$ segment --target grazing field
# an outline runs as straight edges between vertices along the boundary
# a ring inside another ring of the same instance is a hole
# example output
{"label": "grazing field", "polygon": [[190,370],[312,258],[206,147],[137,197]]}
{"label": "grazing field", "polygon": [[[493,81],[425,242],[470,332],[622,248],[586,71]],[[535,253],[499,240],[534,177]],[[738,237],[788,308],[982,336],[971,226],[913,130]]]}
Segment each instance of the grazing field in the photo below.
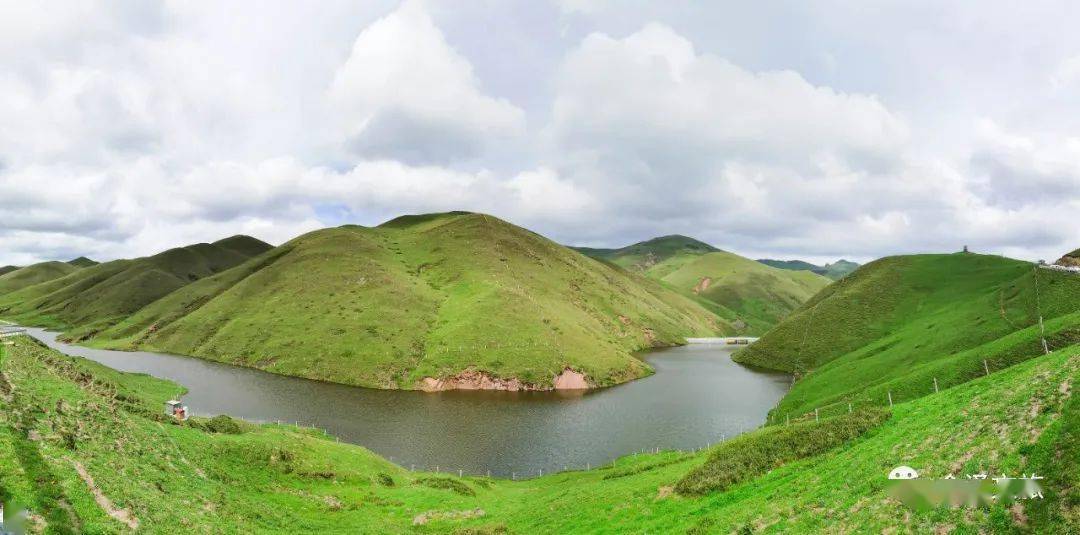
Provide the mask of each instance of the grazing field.
{"label": "grazing field", "polygon": [[759,259],[758,262],[774,267],[791,270],[795,270],[812,271],[833,280],[838,280],[852,272],[858,268],[859,264],[842,259],[830,264],[826,264],[822,266],[815,265],[801,260],[791,260],[787,261],[781,260],[763,259]]}
{"label": "grazing field", "polygon": [[1030,263],[988,255],[955,254],[892,257],[873,262],[818,294],[758,342],[736,354],[736,361],[797,373],[798,379],[772,416],[773,420],[804,417],[815,409],[843,413],[850,402],[854,407],[887,405],[890,392],[894,401],[911,399],[934,392],[935,379],[941,389],[1043,354],[1039,318],[1042,314],[1049,350],[1080,343],[1080,278],[1071,274],[1038,269]]}
{"label": "grazing field", "polygon": [[739,329],[740,334],[754,335],[763,333],[829,283],[829,279],[811,272],[777,268],[724,251],[694,239],[682,236],[665,236],[618,249],[601,249],[577,248],[583,253],[657,280],[695,299]]}
{"label": "grazing field", "polygon": [[[118,260],[81,268],[58,262],[47,263],[66,267],[63,275],[0,293],[0,315],[20,322],[68,331],[66,337],[76,340],[86,338],[112,325],[157,299],[192,282],[235,266],[271,246],[248,236],[237,236],[209,244],[199,244],[172,249],[152,256],[130,260]],[[24,271],[45,264],[37,264],[9,274],[13,277]]]}
{"label": "grazing field", "polygon": [[89,344],[116,349],[141,348],[195,356],[264,369],[276,373],[378,388],[553,388],[555,378],[570,370],[589,386],[607,386],[647,375],[650,367],[630,353],[638,349],[684,343],[684,337],[732,333],[734,329],[696,302],[646,278],[590,259],[529,231],[484,214],[450,213],[401,217],[374,228],[347,226],[308,233],[235,267],[178,289],[122,319],[89,340]]}
{"label": "grazing field", "polygon": [[31,265],[23,268],[8,266],[9,270],[0,276],[0,295],[17,291],[23,288],[65,276],[78,270],[79,268],[63,262],[51,261]]}
{"label": "grazing field", "polygon": [[[1076,463],[1080,449],[1080,407],[1075,396],[1080,346],[1071,346],[934,394],[883,409],[799,424],[770,426],[699,452],[664,452],[629,456],[603,467],[513,481],[444,473],[410,472],[356,446],[339,443],[315,430],[276,425],[257,425],[222,417],[178,423],[161,414],[161,401],[175,395],[179,386],[145,376],[125,374],[48,350],[21,336],[0,356],[0,494],[7,502],[24,504],[32,511],[31,526],[59,533],[148,532],[238,533],[271,532],[488,533],[583,533],[732,532],[795,533],[913,531],[1067,533],[1080,528]],[[900,464],[912,466],[925,477],[972,474],[1044,474],[1045,499],[978,507],[915,512],[886,496],[887,471]]]}

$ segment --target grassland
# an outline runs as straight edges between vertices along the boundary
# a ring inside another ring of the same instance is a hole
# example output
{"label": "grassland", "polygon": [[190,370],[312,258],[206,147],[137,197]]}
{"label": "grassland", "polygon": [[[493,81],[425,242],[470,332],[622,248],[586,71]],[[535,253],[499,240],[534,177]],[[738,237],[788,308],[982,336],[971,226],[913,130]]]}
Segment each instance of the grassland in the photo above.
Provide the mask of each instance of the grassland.
{"label": "grassland", "polygon": [[66,262],[70,265],[81,268],[86,267],[90,267],[98,264],[100,262],[97,262],[84,256],[81,256]]}
{"label": "grassland", "polygon": [[578,248],[583,253],[652,278],[694,299],[731,324],[742,334],[756,335],[763,333],[829,283],[829,279],[809,271],[799,271],[775,268],[740,256],[684,236],[665,236],[618,249],[600,249]]}
{"label": "grassland", "polygon": [[[39,325],[67,331],[66,338],[82,339],[112,325],[159,298],[194,281],[225,270],[241,263],[254,254],[267,250],[271,246],[253,238],[242,236],[225,239],[211,244],[206,243],[171,249],[152,256],[130,260],[120,260],[79,268],[60,262],[45,263],[64,267],[62,275],[51,277],[32,285],[25,285],[0,292],[0,316],[26,324]],[[24,271],[44,264],[36,264],[5,276],[14,277]]]}
{"label": "grassland", "polygon": [[735,330],[695,302],[649,279],[588,258],[526,230],[483,214],[450,213],[398,218],[373,229],[351,225],[311,232],[225,271],[198,280],[135,310],[87,340],[92,345],[123,349],[142,348],[196,356],[285,374],[356,385],[384,388],[418,388],[424,378],[479,377],[551,388],[553,379],[568,368],[585,375],[591,386],[610,385],[646,375],[651,369],[631,353],[642,348],[682,343],[685,337],[731,333]]}
{"label": "grassland", "polygon": [[772,414],[772,420],[804,417],[815,409],[833,414],[846,412],[849,403],[855,407],[887,404],[890,395],[894,401],[913,399],[933,392],[935,379],[942,389],[1043,354],[1039,316],[1043,317],[1048,347],[1052,350],[1080,342],[1080,280],[1075,275],[1039,269],[1030,263],[988,255],[955,254],[891,257],[871,263],[814,297],[757,343],[734,356],[740,362],[789,371],[799,376],[792,389]]}
{"label": "grassland", "polygon": [[23,268],[16,268],[0,275],[0,296],[31,286],[65,276],[79,270],[79,268],[63,262],[50,261],[31,265]]}
{"label": "grassland", "polygon": [[811,271],[833,280],[838,280],[856,270],[860,265],[856,263],[841,259],[836,262],[820,266],[799,260],[783,260],[759,259],[758,262],[774,267],[782,269],[805,271]]}
{"label": "grassland", "polygon": [[[357,446],[338,443],[318,432],[284,426],[195,419],[180,425],[159,414],[161,401],[173,395],[179,386],[142,375],[122,374],[84,360],[65,357],[24,338],[16,338],[0,357],[0,492],[7,501],[25,504],[34,512],[33,526],[53,532],[110,533],[137,530],[148,533],[331,533],[694,533],[1009,532],[1068,533],[1080,528],[1080,501],[1077,496],[1080,407],[1075,395],[1080,346],[1071,346],[934,394],[895,405],[893,409],[758,430],[699,453],[670,452],[626,457],[600,469],[566,472],[518,481],[407,471]],[[899,464],[914,466],[925,478],[974,473],[1044,474],[1045,499],[976,508],[911,511],[885,495],[885,473]]]}

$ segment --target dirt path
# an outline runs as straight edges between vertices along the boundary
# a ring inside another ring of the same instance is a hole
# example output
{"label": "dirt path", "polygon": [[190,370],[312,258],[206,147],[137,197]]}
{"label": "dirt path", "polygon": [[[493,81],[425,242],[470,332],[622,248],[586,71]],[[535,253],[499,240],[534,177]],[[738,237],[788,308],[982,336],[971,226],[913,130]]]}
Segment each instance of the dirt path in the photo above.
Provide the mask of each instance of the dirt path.
{"label": "dirt path", "polygon": [[84,481],[92,492],[94,496],[96,503],[113,518],[123,523],[134,530],[138,528],[140,522],[128,510],[124,509],[116,508],[108,497],[98,488],[93,479],[82,464],[72,459],[72,463],[79,475]]}

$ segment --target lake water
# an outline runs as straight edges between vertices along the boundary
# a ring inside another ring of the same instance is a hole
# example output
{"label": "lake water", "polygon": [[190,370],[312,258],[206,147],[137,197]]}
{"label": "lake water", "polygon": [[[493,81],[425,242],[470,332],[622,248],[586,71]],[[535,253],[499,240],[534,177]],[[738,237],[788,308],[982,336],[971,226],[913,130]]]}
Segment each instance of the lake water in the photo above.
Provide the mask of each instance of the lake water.
{"label": "lake water", "polygon": [[790,375],[747,368],[730,360],[733,348],[722,345],[692,345],[652,351],[643,356],[657,371],[652,376],[607,389],[584,392],[522,392],[456,391],[432,393],[367,389],[290,377],[188,357],[146,352],[126,352],[95,349],[56,342],[56,333],[32,328],[27,332],[51,347],[69,355],[84,357],[122,371],[146,373],[175,381],[189,388],[183,399],[194,414],[226,414],[247,419],[314,425],[345,441],[364,446],[403,466],[473,474],[527,477],[564,469],[600,465],[617,457],[648,449],[694,449],[758,427],[789,387]]}

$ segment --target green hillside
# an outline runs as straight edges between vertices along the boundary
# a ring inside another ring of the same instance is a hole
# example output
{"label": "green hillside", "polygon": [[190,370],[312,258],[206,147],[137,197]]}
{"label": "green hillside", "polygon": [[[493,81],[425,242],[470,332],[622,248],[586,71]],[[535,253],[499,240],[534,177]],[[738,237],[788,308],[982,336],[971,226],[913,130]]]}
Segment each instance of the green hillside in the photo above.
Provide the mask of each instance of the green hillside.
{"label": "green hillside", "polygon": [[24,267],[6,273],[0,277],[0,300],[6,295],[24,288],[65,276],[80,269],[64,262],[48,261]]}
{"label": "green hillside", "polygon": [[851,405],[885,405],[890,394],[895,402],[933,393],[935,378],[942,389],[1043,354],[1038,318],[1043,315],[1049,349],[1053,350],[1080,342],[1080,278],[1072,274],[1037,268],[1031,263],[993,256],[971,254],[894,256],[875,261],[822,291],[758,341],[734,356],[739,362],[794,372],[799,378],[771,416],[772,420],[800,417],[817,409],[841,414]]}
{"label": "green hillside", "polygon": [[821,267],[811,263],[800,260],[786,260],[764,259],[758,259],[757,261],[764,264],[781,269],[784,269],[800,271],[812,271],[821,269]]}
{"label": "green hillside", "polygon": [[88,267],[100,264],[97,262],[84,256],[80,256],[67,262],[69,264],[78,267]]}
{"label": "green hillside", "polygon": [[619,249],[599,249],[577,248],[581,252],[657,280],[693,298],[736,327],[740,334],[761,334],[829,283],[828,279],[808,271],[796,271],[774,268],[683,236],[664,236]]}
{"label": "green hillside", "polygon": [[627,269],[644,272],[655,265],[672,257],[682,254],[690,254],[695,255],[718,251],[719,249],[695,239],[679,235],[670,235],[651,239],[621,248],[615,249],[602,249],[579,247],[573,248],[591,257],[608,261]]}
{"label": "green hillside", "polygon": [[[123,374],[82,359],[70,359],[20,336],[0,353],[0,422],[0,499],[28,506],[34,529],[57,533],[174,532],[207,533],[804,533],[1076,533],[1080,528],[1080,406],[1077,396],[1080,346],[1075,345],[916,400],[896,404],[893,409],[763,428],[696,453],[672,451],[623,457],[604,467],[512,480],[410,470],[397,466],[361,447],[339,443],[319,431],[272,424],[257,425],[222,417],[177,423],[161,415],[161,402],[177,393],[179,386],[143,375]],[[979,473],[1042,475],[1045,498],[971,507],[910,510],[886,494],[886,473],[898,465],[909,465],[930,479]]]}
{"label": "green hillside", "polygon": [[[226,270],[246,260],[250,256],[240,251],[235,238],[211,244],[203,243],[169,250],[152,256],[129,260],[118,260],[81,268],[58,262],[52,263],[67,270],[66,274],[0,296],[0,316],[27,324],[40,325],[68,331],[68,338],[80,339],[113,324],[163,296],[194,281]],[[244,238],[248,250],[267,250],[270,246],[251,238]]]}
{"label": "green hillside", "polygon": [[120,349],[145,348],[240,364],[283,374],[379,388],[441,388],[485,386],[489,388],[551,388],[553,379],[568,369],[583,375],[590,386],[612,385],[648,374],[649,367],[630,353],[641,348],[681,343],[685,337],[729,333],[735,330],[690,299],[645,278],[583,256],[531,232],[484,214],[453,213],[401,217],[373,229],[351,225],[308,233],[233,268],[174,291],[94,337],[92,344]]}
{"label": "green hillside", "polygon": [[17,267],[19,266],[7,265],[5,266],[0,267],[0,276],[5,275],[8,273],[15,271],[21,268]]}
{"label": "green hillside", "polygon": [[841,259],[836,262],[827,264],[820,266],[807,262],[799,260],[785,260],[759,259],[758,262],[774,267],[784,269],[802,271],[811,271],[833,280],[837,280],[856,270],[860,265],[856,263]]}

